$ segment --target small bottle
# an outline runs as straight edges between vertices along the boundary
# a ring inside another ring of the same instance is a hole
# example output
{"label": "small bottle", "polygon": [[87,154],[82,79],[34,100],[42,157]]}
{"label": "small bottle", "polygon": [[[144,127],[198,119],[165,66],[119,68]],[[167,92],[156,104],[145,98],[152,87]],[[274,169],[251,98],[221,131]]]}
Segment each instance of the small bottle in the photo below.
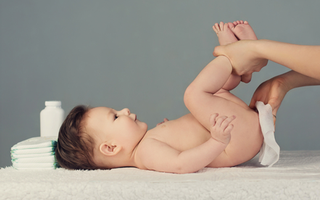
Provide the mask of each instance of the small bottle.
{"label": "small bottle", "polygon": [[45,106],[46,106],[40,113],[40,136],[43,137],[54,137],[58,138],[59,129],[63,122],[64,116],[64,111],[61,107],[61,101],[45,101]]}

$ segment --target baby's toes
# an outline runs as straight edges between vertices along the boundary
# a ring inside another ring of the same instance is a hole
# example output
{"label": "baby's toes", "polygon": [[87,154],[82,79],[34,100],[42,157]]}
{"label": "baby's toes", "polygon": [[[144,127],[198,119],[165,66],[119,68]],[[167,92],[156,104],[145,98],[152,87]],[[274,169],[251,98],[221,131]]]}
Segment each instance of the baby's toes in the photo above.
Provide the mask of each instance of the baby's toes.
{"label": "baby's toes", "polygon": [[220,22],[220,30],[223,31],[224,29],[224,22]]}
{"label": "baby's toes", "polygon": [[212,27],[215,32],[218,33],[219,30],[220,32],[220,28],[218,23],[214,23],[216,24]]}

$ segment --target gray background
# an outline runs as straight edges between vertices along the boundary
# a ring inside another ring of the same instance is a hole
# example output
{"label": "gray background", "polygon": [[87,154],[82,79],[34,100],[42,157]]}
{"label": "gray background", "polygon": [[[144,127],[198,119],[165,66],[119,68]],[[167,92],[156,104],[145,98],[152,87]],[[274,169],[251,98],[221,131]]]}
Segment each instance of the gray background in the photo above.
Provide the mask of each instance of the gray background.
{"label": "gray background", "polygon": [[[61,100],[63,109],[68,113],[77,104],[85,104],[93,106],[106,106],[120,109],[127,107],[152,128],[165,117],[173,120],[189,112],[183,104],[184,90],[206,64],[213,59],[212,52],[218,41],[212,27],[215,22],[241,20],[249,20],[258,37],[285,42],[310,45],[320,45],[320,28],[319,15],[320,1],[280,0],[258,1],[250,0],[208,1],[173,0],[150,1],[105,1],[64,0],[46,1],[34,0],[14,1],[0,0],[0,167],[10,166],[10,147],[19,141],[40,135],[39,113],[44,107],[44,100]],[[319,115],[320,111],[320,87],[308,87],[291,90],[287,95],[278,113],[276,138],[282,150],[307,150],[320,149]],[[269,65],[260,72],[255,74],[250,84],[242,84],[233,91],[248,104],[258,84],[266,80],[289,69],[269,61]]]}

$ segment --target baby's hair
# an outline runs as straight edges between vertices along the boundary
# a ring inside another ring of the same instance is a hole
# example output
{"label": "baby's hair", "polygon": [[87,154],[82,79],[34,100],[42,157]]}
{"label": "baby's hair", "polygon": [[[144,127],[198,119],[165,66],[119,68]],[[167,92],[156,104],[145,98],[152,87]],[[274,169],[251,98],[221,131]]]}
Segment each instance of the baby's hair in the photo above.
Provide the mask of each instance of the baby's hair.
{"label": "baby's hair", "polygon": [[89,170],[98,168],[93,161],[94,140],[89,134],[85,133],[84,128],[84,121],[86,114],[91,108],[83,105],[80,105],[73,108],[68,115],[62,125],[60,129],[55,154],[58,164],[62,167],[68,169],[85,169]]}

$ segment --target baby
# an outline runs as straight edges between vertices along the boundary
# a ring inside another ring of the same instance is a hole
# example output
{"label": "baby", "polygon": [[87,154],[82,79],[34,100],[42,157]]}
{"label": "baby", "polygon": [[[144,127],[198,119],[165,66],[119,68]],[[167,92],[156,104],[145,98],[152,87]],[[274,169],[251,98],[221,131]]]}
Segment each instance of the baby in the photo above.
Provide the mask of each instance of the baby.
{"label": "baby", "polygon": [[[195,172],[205,167],[228,167],[237,165],[252,159],[259,151],[263,143],[263,139],[257,113],[251,109],[240,99],[229,92],[239,84],[241,78],[232,74],[232,65],[226,57],[220,56],[211,61],[199,74],[185,91],[184,102],[190,113],[175,120],[165,120],[153,129],[148,130],[147,124],[138,120],[136,115],[126,108],[119,111],[106,107],[89,108],[84,106],[77,106],[69,114],[61,127],[56,152],[56,158],[61,167],[72,169],[106,169],[122,167],[135,167],[142,169],[176,173],[188,173]],[[237,21],[238,22],[214,24],[213,28],[219,39],[220,44],[223,45],[243,39],[257,39],[251,27],[247,22]]]}

